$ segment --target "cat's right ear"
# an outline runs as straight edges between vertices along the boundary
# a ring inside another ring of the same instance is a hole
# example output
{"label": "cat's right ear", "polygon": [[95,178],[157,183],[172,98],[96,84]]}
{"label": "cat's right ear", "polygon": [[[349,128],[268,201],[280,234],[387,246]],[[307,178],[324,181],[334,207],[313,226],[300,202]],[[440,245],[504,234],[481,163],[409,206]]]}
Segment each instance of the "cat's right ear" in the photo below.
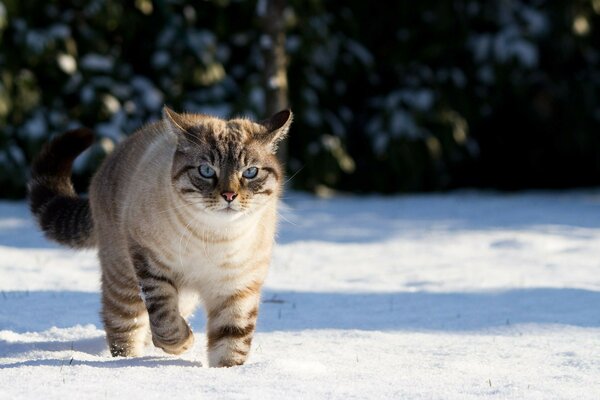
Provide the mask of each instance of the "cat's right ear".
{"label": "cat's right ear", "polygon": [[183,116],[177,113],[165,105],[162,112],[163,118],[168,128],[173,134],[178,135],[184,135],[187,133],[186,128],[186,123]]}
{"label": "cat's right ear", "polygon": [[163,120],[167,128],[177,139],[178,149],[185,152],[198,143],[198,139],[195,134],[192,133],[188,130],[192,124],[185,115],[179,114],[168,107],[164,105],[163,110]]}

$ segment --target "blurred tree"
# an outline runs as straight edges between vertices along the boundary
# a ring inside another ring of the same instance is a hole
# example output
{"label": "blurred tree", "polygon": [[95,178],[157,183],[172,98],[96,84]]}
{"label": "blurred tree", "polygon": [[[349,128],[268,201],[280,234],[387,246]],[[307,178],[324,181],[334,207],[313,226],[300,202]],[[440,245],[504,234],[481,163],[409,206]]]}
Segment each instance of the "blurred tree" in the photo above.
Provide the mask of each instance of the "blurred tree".
{"label": "blurred tree", "polygon": [[[28,166],[33,156],[48,137],[79,125],[91,126],[102,139],[99,146],[76,162],[75,177],[85,187],[86,179],[104,153],[125,136],[149,121],[159,118],[162,105],[166,103],[180,110],[205,112],[225,116],[244,110],[254,111],[252,92],[261,83],[251,75],[256,68],[258,56],[247,43],[253,41],[252,5],[238,4],[234,7],[223,1],[188,4],[175,0],[119,2],[109,0],[65,1],[6,0],[0,3],[1,30],[0,63],[0,177],[1,197],[20,197],[24,195]],[[229,62],[232,67],[227,73],[225,67]],[[240,103],[239,98],[251,98]]]}
{"label": "blurred tree", "polygon": [[394,192],[432,190],[468,186],[514,189],[533,187],[565,187],[600,184],[600,150],[598,92],[599,32],[593,28],[599,25],[600,4],[597,0],[555,1],[538,0],[532,1],[512,0],[494,3],[471,0],[457,0],[446,2],[348,2],[343,5],[314,0],[294,3],[298,22],[291,34],[291,99],[298,116],[295,129],[303,135],[291,135],[291,165],[293,172],[303,165],[307,168],[294,179],[299,186],[313,188],[322,184],[346,190]]}
{"label": "blurred tree", "polygon": [[163,103],[176,109],[228,116],[243,114],[259,119],[287,106],[286,96],[296,116],[289,140],[287,165],[295,187],[313,190],[328,188],[365,192],[427,191],[466,186],[512,188],[600,185],[600,108],[598,104],[600,81],[600,2],[596,0],[510,0],[492,3],[477,0],[370,2],[350,0],[343,3],[321,0],[217,0],[197,2],[178,0],[138,0],[127,2],[108,0],[0,0],[0,197],[23,197],[30,159],[50,136],[80,124],[93,128],[101,137],[100,144],[76,163],[76,180],[81,189],[100,159],[114,144],[148,121],[159,118]]}
{"label": "blurred tree", "polygon": [[[286,20],[285,15],[287,2],[284,0],[259,0],[257,4],[257,13],[259,17],[262,30],[260,38],[260,46],[262,50],[263,72],[263,77],[262,82],[265,89],[265,111],[267,115],[273,115],[279,111],[289,108],[287,72],[287,58],[285,46],[286,38]],[[278,151],[278,156],[284,163],[287,159],[287,141],[284,141],[279,144]]]}

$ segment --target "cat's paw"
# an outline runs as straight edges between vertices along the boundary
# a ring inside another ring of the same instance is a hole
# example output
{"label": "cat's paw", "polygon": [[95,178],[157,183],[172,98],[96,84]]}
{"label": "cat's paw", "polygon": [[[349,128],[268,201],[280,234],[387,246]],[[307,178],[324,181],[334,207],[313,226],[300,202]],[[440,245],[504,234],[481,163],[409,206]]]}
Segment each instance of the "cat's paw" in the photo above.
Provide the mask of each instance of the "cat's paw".
{"label": "cat's paw", "polygon": [[242,358],[238,357],[233,357],[235,358],[231,358],[220,360],[218,364],[217,365],[218,368],[226,368],[243,365],[245,362],[245,357]]}
{"label": "cat's paw", "polygon": [[248,356],[248,352],[236,349],[227,348],[227,346],[222,346],[221,348],[209,349],[208,357],[209,359],[209,366],[218,368],[239,366],[244,364]]}
{"label": "cat's paw", "polygon": [[167,353],[175,355],[178,355],[188,350],[193,346],[195,339],[193,334],[187,323],[182,319],[181,329],[179,329],[173,334],[166,337],[153,333],[152,338],[153,344],[163,350]]}
{"label": "cat's paw", "polygon": [[130,343],[109,342],[109,347],[112,357],[138,357],[144,354],[143,346],[137,345]]}

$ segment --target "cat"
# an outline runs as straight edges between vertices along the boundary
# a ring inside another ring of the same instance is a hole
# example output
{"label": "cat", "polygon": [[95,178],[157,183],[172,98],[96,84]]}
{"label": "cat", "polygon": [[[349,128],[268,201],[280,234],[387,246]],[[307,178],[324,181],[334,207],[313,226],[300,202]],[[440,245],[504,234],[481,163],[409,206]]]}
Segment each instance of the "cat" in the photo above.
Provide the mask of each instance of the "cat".
{"label": "cat", "polygon": [[211,367],[226,367],[244,364],[247,358],[255,329],[260,300],[260,293],[270,262],[276,227],[278,201],[282,192],[282,167],[275,154],[278,142],[287,135],[293,116],[291,110],[283,110],[262,123],[240,118],[228,120],[201,114],[178,114],[165,106],[161,120],[143,127],[121,143],[103,162],[93,177],[89,189],[89,199],[76,195],[70,179],[73,160],[94,141],[93,133],[84,128],[68,132],[54,139],[44,147],[32,164],[32,176],[28,186],[30,208],[41,229],[49,239],[74,248],[97,247],[101,268],[102,318],[110,351],[113,356],[140,356],[149,342],[171,354],[180,354],[193,346],[194,336],[186,319],[201,301],[207,314],[208,362]]}

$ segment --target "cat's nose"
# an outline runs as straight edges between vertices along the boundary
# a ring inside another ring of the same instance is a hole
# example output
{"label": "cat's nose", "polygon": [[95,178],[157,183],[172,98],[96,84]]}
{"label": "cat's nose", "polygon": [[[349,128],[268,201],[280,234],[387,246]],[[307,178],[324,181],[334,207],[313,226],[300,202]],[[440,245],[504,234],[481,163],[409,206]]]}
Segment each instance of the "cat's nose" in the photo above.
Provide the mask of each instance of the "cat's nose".
{"label": "cat's nose", "polygon": [[231,202],[238,196],[237,193],[233,192],[225,192],[221,193],[221,195],[227,202]]}

